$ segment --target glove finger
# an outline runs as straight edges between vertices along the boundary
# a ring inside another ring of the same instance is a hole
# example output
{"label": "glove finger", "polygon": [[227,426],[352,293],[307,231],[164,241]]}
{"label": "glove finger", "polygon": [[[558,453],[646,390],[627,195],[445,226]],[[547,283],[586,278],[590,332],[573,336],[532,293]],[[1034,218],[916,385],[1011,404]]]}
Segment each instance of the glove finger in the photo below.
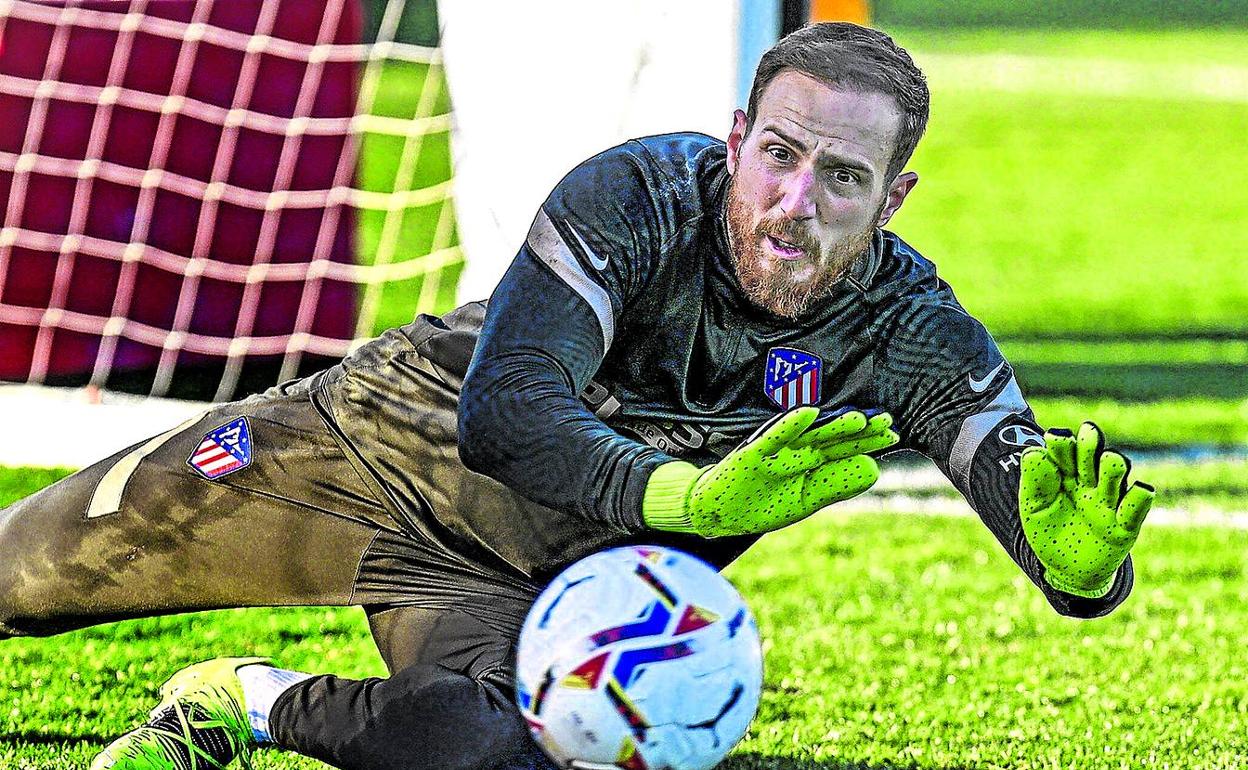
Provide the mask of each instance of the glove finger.
{"label": "glove finger", "polygon": [[1078,484],[1083,487],[1093,487],[1097,485],[1098,466],[1105,443],[1104,435],[1096,425],[1088,420],[1080,425],[1076,439],[1076,469]]}
{"label": "glove finger", "polygon": [[1122,490],[1124,480],[1129,470],[1126,459],[1120,453],[1113,451],[1105,451],[1101,456],[1097,489],[1097,498],[1109,509],[1117,508]]}
{"label": "glove finger", "polygon": [[844,441],[815,448],[820,452],[824,462],[832,462],[848,458],[857,455],[881,451],[898,443],[900,438],[897,433],[889,430],[880,434],[863,435],[851,441]]}
{"label": "glove finger", "polygon": [[1026,515],[1030,512],[1046,508],[1052,504],[1059,494],[1061,487],[1061,475],[1058,467],[1050,458],[1045,449],[1038,447],[1029,447],[1022,453],[1021,462],[1019,498],[1020,514]]}
{"label": "glove finger", "polygon": [[[870,422],[863,412],[855,410],[835,415],[830,421],[819,420],[797,440],[793,444],[794,448],[823,444],[843,439],[865,431],[870,428]],[[891,425],[891,416],[886,419]]]}
{"label": "glove finger", "polygon": [[893,424],[893,417],[888,412],[876,412],[867,415],[868,419],[867,427],[862,432],[871,434],[882,433],[892,428]]}
{"label": "glove finger", "polygon": [[755,432],[737,451],[748,450],[760,456],[772,456],[782,447],[786,446],[810,426],[820,415],[817,407],[800,407],[784,413],[766,423]]}
{"label": "glove finger", "polygon": [[826,449],[842,443],[856,442],[864,439],[887,435],[891,433],[892,417],[886,413],[877,412],[867,418],[865,425],[860,431],[847,433],[842,431],[823,433],[818,433],[814,430],[810,430],[796,441],[793,446],[803,446],[807,445]]}
{"label": "glove finger", "polygon": [[803,502],[812,513],[835,502],[850,498],[870,488],[879,478],[880,473],[878,465],[874,458],[861,454],[846,459],[827,464],[809,474],[803,489]]}
{"label": "glove finger", "polygon": [[1074,435],[1070,430],[1063,428],[1051,428],[1045,432],[1045,450],[1062,477],[1076,479],[1075,454],[1075,440]]}
{"label": "glove finger", "polygon": [[1132,468],[1132,464],[1130,458],[1123,454],[1116,452],[1122,459],[1125,465],[1126,472],[1120,482],[1118,493],[1118,500],[1121,500],[1128,488],[1128,477]]}
{"label": "glove finger", "polygon": [[783,477],[793,477],[798,476],[826,464],[827,458],[820,449],[813,447],[803,447],[799,448],[783,447],[776,454],[773,460],[768,463],[769,470],[773,475]]}
{"label": "glove finger", "polygon": [[1155,497],[1155,489],[1150,485],[1137,481],[1130,486],[1124,495],[1117,512],[1117,522],[1122,529],[1133,535],[1138,534],[1143,522],[1150,510]]}

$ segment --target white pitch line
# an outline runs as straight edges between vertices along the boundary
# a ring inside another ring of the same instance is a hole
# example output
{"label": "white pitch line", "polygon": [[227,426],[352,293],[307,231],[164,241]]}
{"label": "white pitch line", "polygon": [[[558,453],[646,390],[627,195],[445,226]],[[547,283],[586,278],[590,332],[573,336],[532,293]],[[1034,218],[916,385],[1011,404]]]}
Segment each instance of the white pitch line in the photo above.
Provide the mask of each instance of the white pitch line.
{"label": "white pitch line", "polygon": [[[0,385],[0,425],[7,426],[0,444],[0,466],[84,467],[121,449],[167,429],[208,408],[206,403],[141,397],[89,389],[46,388],[8,384]],[[973,510],[959,497],[925,495],[913,493],[951,488],[950,483],[930,461],[886,464],[879,482],[866,494],[830,508],[838,513],[893,512],[927,515],[975,516]],[[1230,511],[1203,504],[1189,508],[1155,508],[1149,515],[1150,524],[1179,525],[1201,525],[1248,529],[1248,511]]]}
{"label": "white pitch line", "polygon": [[0,425],[5,426],[0,441],[0,465],[80,468],[169,429],[212,405],[200,402],[145,398],[87,388],[56,388],[0,383]]}
{"label": "white pitch line", "polygon": [[1235,65],[1211,65],[1190,63],[1125,61],[1113,59],[1034,56],[1001,53],[987,54],[920,53],[915,54],[917,62],[927,75],[934,92],[945,90],[986,90],[1029,93],[1075,94],[1128,97],[1175,101],[1191,100],[1238,103],[1248,103],[1248,67]]}
{"label": "white pitch line", "polygon": [[[836,504],[827,510],[842,514],[877,513],[899,513],[934,516],[976,516],[975,512],[961,498],[916,496],[902,493],[885,493],[869,492],[856,498]],[[1204,526],[1241,529],[1248,529],[1248,511],[1228,510],[1202,504],[1183,508],[1155,507],[1150,512],[1146,521],[1149,526]]]}
{"label": "white pitch line", "polygon": [[[951,483],[928,461],[887,464],[887,460],[878,483],[863,495],[835,505],[832,510],[848,513],[873,512],[890,512],[932,515],[973,516],[977,515],[961,497],[918,493],[952,489]],[[1155,506],[1149,513],[1148,522],[1153,525],[1196,526],[1212,526],[1248,529],[1248,510],[1227,509],[1204,504],[1180,507]],[[1165,459],[1169,463],[1180,459]]]}

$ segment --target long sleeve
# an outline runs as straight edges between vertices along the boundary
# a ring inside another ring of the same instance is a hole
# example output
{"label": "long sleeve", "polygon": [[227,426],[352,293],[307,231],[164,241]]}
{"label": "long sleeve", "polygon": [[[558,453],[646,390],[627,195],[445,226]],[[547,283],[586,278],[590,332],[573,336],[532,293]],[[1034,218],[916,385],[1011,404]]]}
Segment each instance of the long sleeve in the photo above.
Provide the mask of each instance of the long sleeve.
{"label": "long sleeve", "polygon": [[612,431],[577,398],[598,368],[613,340],[618,320],[660,253],[662,207],[644,158],[624,145],[587,161],[562,180],[537,215],[525,243],[489,301],[483,329],[461,391],[459,411],[460,457],[469,468],[498,480],[533,501],[629,532],[641,530],[640,503],[650,472],[671,457]]}
{"label": "long sleeve", "polygon": [[1043,580],[1044,568],[1023,533],[1018,504],[1021,453],[1027,446],[1043,444],[1042,432],[1020,389],[1012,369],[982,324],[962,310],[946,287],[913,303],[881,329],[883,340],[878,373],[882,403],[899,405],[898,426],[905,445],[930,457],[966,499],[1015,562],[1041,591],[1059,614],[1088,619],[1106,614],[1128,597],[1134,577],[1129,557],[1120,569],[1109,593],[1100,599],[1088,599],[1061,592]]}

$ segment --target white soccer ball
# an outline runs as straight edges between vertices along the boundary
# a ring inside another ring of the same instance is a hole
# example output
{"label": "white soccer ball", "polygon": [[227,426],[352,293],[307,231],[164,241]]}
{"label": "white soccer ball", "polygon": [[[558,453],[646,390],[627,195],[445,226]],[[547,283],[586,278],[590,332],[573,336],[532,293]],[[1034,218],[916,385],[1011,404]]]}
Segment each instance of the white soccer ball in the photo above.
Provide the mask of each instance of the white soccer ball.
{"label": "white soccer ball", "polygon": [[742,598],[727,580],[700,559],[670,548],[639,546],[610,549],[587,557],[562,572],[535,601],[521,632],[517,656],[517,702],[537,742],[560,767],[588,770],[695,770],[714,767],[744,735],[757,709],[762,685],[762,654],[756,625]]}

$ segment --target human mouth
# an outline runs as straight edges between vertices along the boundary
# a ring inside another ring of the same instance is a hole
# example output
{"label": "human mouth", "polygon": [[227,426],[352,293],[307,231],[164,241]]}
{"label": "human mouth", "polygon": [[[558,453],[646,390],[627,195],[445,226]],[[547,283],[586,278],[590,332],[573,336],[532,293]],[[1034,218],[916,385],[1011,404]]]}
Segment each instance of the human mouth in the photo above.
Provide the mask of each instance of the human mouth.
{"label": "human mouth", "polygon": [[764,236],[764,240],[769,249],[774,255],[783,260],[789,261],[801,259],[806,255],[805,250],[795,244],[773,235],[768,234]]}

